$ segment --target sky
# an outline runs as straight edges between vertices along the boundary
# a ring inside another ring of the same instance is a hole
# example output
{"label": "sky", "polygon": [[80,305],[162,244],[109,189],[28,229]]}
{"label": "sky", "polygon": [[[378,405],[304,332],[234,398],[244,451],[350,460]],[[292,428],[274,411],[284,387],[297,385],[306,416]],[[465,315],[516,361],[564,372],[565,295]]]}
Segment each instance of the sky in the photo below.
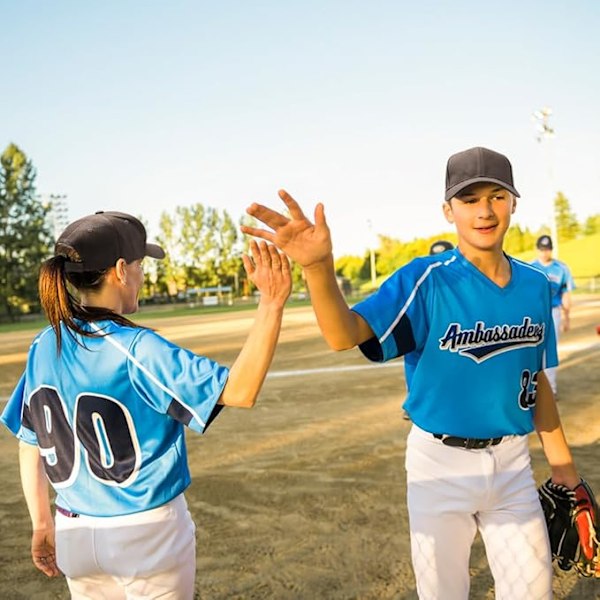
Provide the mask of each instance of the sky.
{"label": "sky", "polygon": [[[512,222],[534,230],[550,222],[551,199],[559,189],[566,195],[579,221],[600,212],[600,35],[600,4],[597,0],[413,1],[395,0],[159,1],[0,0],[2,74],[0,81],[0,151],[13,142],[25,152],[36,168],[38,193],[65,195],[70,221],[98,210],[120,210],[145,218],[151,237],[157,234],[160,213],[195,203],[226,210],[237,222],[252,201],[282,208],[276,190],[286,188],[311,217],[316,203],[323,201],[337,256],[363,253],[380,234],[405,241],[451,231],[442,214],[446,158],[471,146],[485,146],[506,154],[512,162],[516,187],[521,196]],[[534,112],[545,107],[553,109],[548,122],[557,135],[538,141]]]}

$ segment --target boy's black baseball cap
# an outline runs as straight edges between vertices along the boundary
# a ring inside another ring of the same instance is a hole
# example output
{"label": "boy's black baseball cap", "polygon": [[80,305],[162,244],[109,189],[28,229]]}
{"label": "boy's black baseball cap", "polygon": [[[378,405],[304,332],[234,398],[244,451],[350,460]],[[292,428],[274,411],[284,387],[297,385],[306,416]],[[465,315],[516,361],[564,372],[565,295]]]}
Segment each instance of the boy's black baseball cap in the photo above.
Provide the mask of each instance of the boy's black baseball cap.
{"label": "boy's black baseball cap", "polygon": [[547,235],[542,235],[537,239],[536,244],[537,249],[551,250],[553,249],[553,245],[551,237]]}
{"label": "boy's black baseball cap", "polygon": [[161,247],[155,244],[147,243],[146,239],[147,235],[144,225],[136,218],[128,214],[110,211],[99,211],[93,214],[82,218],[68,225],[58,239],[55,246],[55,255],[64,255],[64,251],[60,246],[65,246],[76,251],[80,258],[81,262],[76,262],[66,259],[65,266],[65,272],[78,272],[101,271],[115,265],[118,259],[122,258],[128,263],[146,256],[158,259],[165,258],[165,252]]}
{"label": "boy's black baseball cap", "polygon": [[498,184],[520,198],[520,195],[514,187],[511,163],[506,156],[483,147],[474,147],[451,156],[448,160],[446,174],[446,185],[445,200],[448,201],[470,185],[476,183],[489,182]]}

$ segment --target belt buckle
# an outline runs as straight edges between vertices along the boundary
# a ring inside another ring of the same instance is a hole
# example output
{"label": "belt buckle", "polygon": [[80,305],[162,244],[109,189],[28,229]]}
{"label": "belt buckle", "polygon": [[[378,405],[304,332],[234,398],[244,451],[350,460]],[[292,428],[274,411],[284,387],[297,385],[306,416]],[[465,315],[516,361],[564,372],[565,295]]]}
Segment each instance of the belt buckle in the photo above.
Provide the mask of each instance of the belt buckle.
{"label": "belt buckle", "polygon": [[469,440],[455,436],[447,434],[438,434],[434,437],[436,437],[445,445],[451,447],[459,447],[464,448],[466,447],[465,443]]}
{"label": "belt buckle", "polygon": [[483,449],[488,447],[492,445],[493,440],[489,439],[465,438],[465,449]]}

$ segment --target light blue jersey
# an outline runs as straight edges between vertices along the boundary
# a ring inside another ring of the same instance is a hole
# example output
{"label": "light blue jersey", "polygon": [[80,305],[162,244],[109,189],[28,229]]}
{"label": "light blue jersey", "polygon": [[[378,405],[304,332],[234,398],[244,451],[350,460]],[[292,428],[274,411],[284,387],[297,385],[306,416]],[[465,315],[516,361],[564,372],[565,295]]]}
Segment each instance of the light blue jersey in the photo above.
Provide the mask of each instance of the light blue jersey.
{"label": "light blue jersey", "polygon": [[567,264],[553,258],[549,264],[545,265],[536,259],[531,264],[546,274],[550,281],[552,293],[552,307],[560,307],[562,304],[562,297],[565,292],[569,292],[576,288],[574,282]]}
{"label": "light blue jersey", "polygon": [[510,283],[503,288],[496,285],[454,249],[438,255],[415,259],[388,278],[377,292],[352,308],[365,319],[376,336],[360,346],[365,356],[374,361],[385,361],[410,353],[413,360],[407,373],[410,379],[409,392],[404,406],[414,423],[428,432],[464,437],[489,438],[516,434],[523,435],[532,431],[538,371],[557,365],[556,339],[552,324],[550,288],[547,278],[532,266],[509,257],[512,273]]}
{"label": "light blue jersey", "polygon": [[39,446],[48,477],[57,494],[56,504],[75,513],[97,516],[122,515],[151,509],[164,504],[185,490],[190,483],[184,434],[184,424],[202,434],[222,407],[217,402],[228,377],[228,369],[171,343],[151,330],[118,325],[109,320],[87,325],[102,330],[106,335],[92,338],[77,336],[77,340],[88,349],[80,347],[63,326],[61,357],[57,361],[55,332],[49,327],[36,337],[30,349],[26,368],[0,419],[22,441]]}

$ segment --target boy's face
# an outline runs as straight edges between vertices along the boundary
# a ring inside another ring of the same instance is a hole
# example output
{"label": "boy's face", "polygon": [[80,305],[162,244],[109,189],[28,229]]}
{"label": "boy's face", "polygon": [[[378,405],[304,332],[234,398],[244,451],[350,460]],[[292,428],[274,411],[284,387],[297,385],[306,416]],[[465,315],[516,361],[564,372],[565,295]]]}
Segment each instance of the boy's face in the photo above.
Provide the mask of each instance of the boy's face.
{"label": "boy's face", "polygon": [[501,250],[504,236],[510,224],[510,218],[516,207],[516,200],[513,194],[495,183],[478,183],[470,186],[449,201],[444,203],[444,213],[448,222],[455,224],[459,239],[459,245],[463,250],[470,249],[482,251],[493,250]]}
{"label": "boy's face", "polygon": [[546,248],[539,248],[538,251],[538,257],[541,263],[548,263],[552,261],[552,249]]}

